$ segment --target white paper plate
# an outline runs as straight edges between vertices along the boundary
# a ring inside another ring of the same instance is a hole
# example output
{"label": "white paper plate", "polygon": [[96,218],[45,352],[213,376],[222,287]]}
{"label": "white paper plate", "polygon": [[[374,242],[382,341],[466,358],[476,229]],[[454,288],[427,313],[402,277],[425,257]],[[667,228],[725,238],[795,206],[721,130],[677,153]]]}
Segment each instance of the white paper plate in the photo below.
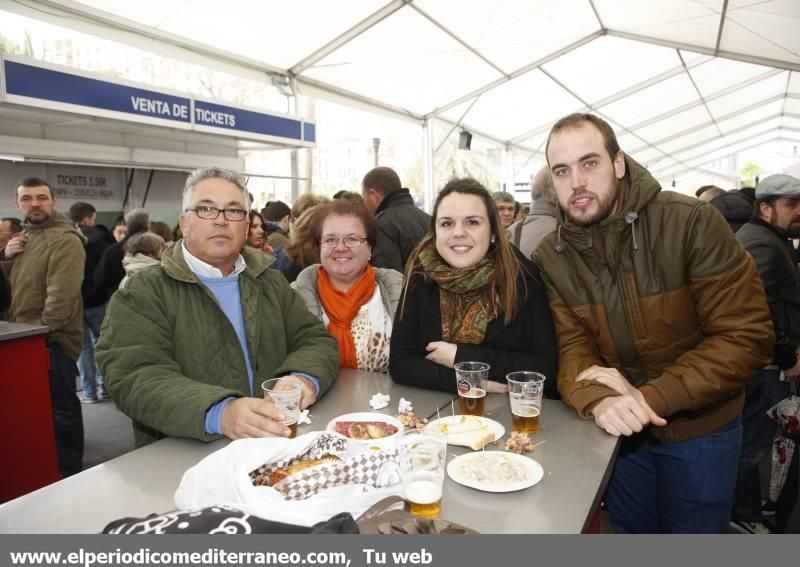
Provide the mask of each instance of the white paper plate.
{"label": "white paper plate", "polygon": [[[497,493],[519,491],[533,486],[543,478],[543,469],[538,462],[528,457],[514,453],[498,451],[479,451],[458,456],[447,464],[447,474],[454,481],[468,487],[483,491]],[[506,458],[522,467],[525,472],[524,480],[501,483],[484,481],[479,481],[466,474],[463,469],[467,465],[477,459],[489,459],[493,461]]]}
{"label": "white paper plate", "polygon": [[[494,441],[502,438],[505,433],[503,425],[498,422],[488,418],[475,416],[469,416],[481,421],[485,425],[495,434]],[[449,424],[459,423],[463,416],[459,415],[454,416],[450,416],[434,420],[428,423],[425,427],[426,430],[432,430],[437,432],[441,431],[439,425],[444,424],[451,425]],[[469,446],[465,443],[452,443],[448,443],[452,445]]]}
{"label": "white paper plate", "polygon": [[398,419],[390,415],[374,412],[357,412],[338,416],[330,421],[326,426],[326,430],[336,432],[336,423],[342,421],[381,422],[391,424],[397,428],[397,432],[389,436],[377,439],[362,440],[356,439],[350,439],[351,441],[377,448],[389,449],[394,444],[396,440],[404,431],[404,426]]}

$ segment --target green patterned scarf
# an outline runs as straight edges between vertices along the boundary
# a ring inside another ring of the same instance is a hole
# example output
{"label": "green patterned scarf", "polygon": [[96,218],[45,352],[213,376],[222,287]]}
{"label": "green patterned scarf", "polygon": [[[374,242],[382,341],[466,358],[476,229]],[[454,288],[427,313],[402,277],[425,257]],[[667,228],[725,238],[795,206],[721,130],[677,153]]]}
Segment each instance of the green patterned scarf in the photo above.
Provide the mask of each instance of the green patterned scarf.
{"label": "green patterned scarf", "polygon": [[475,267],[458,269],[453,268],[444,261],[435,249],[435,245],[432,241],[429,246],[421,251],[419,257],[422,267],[428,276],[438,285],[440,292],[440,307],[442,323],[442,340],[452,343],[482,344],[489,322],[498,317],[499,296],[490,288],[490,279],[494,269],[494,260],[487,256]]}

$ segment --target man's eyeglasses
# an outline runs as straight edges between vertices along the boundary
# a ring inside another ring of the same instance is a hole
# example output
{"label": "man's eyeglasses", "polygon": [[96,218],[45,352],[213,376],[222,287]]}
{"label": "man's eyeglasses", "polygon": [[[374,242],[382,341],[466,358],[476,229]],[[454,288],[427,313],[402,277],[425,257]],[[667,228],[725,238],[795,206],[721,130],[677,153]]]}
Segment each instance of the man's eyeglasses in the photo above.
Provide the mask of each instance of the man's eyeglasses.
{"label": "man's eyeglasses", "polygon": [[183,212],[194,212],[199,218],[207,220],[216,220],[219,216],[221,212],[225,220],[233,222],[239,222],[245,220],[249,212],[245,209],[233,208],[220,209],[212,206],[201,206],[203,205],[193,208],[187,209]]}
{"label": "man's eyeglasses", "polygon": [[321,247],[326,248],[336,248],[341,240],[347,248],[356,248],[362,245],[368,238],[352,235],[348,235],[340,239],[339,237],[331,236],[326,236],[321,239]]}

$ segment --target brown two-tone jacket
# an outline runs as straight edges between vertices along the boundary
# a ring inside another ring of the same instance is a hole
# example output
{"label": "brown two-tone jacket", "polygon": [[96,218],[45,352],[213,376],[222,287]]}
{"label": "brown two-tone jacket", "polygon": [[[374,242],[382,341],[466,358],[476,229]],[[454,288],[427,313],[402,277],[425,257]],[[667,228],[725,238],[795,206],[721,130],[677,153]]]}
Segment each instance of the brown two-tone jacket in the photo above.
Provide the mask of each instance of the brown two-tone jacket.
{"label": "brown two-tone jacket", "polygon": [[745,252],[718,211],[706,203],[672,192],[662,191],[658,183],[643,167],[626,155],[627,173],[621,184],[621,202],[613,214],[591,227],[579,227],[567,222],[560,210],[558,229],[543,239],[534,256],[542,271],[554,317],[560,353],[558,388],[565,402],[587,420],[598,401],[618,393],[596,381],[574,381],[578,374],[593,365],[616,368],[640,391],[653,410],[669,422],[665,428],[649,428],[664,441],[685,440],[714,431],[740,414],[744,402],[743,387],[755,370],[770,363],[774,334],[763,287],[752,258]]}

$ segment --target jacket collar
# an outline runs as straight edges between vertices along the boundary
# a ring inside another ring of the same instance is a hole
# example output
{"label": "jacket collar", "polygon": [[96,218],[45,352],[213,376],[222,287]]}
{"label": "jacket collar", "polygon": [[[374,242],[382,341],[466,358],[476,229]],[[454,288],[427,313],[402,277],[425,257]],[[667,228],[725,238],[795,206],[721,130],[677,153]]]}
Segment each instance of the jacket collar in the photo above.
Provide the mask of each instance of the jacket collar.
{"label": "jacket collar", "polygon": [[631,157],[625,154],[626,174],[620,182],[620,202],[617,206],[618,210],[596,224],[586,227],[577,226],[571,223],[566,219],[563,209],[559,208],[558,213],[558,224],[556,232],[555,248],[558,253],[563,252],[565,241],[581,250],[592,249],[594,234],[602,236],[612,231],[622,233],[626,225],[631,225],[634,236],[634,253],[637,248],[635,232],[635,225],[641,212],[657,195],[661,191],[661,187],[648,171]]}
{"label": "jacket collar", "polygon": [[789,241],[791,238],[788,233],[784,230],[758,217],[750,218],[750,223],[768,228],[783,240]]}
{"label": "jacket collar", "polygon": [[[188,265],[183,252],[183,238],[164,252],[161,263],[162,268],[166,274],[176,280],[188,283],[196,283],[199,281]],[[275,260],[275,258],[266,254],[261,251],[244,246],[240,253],[245,263],[244,274],[253,279],[261,275]]]}
{"label": "jacket collar", "polygon": [[75,223],[62,214],[55,211],[48,219],[41,223],[31,223],[27,220],[22,224],[25,231],[30,233],[54,229],[57,231],[61,231],[75,234],[81,241],[84,246],[88,240]]}
{"label": "jacket collar", "polygon": [[414,202],[409,189],[405,188],[401,188],[401,189],[390,193],[386,195],[377,208],[375,212],[376,217],[390,207],[403,204],[406,204],[414,206]]}

